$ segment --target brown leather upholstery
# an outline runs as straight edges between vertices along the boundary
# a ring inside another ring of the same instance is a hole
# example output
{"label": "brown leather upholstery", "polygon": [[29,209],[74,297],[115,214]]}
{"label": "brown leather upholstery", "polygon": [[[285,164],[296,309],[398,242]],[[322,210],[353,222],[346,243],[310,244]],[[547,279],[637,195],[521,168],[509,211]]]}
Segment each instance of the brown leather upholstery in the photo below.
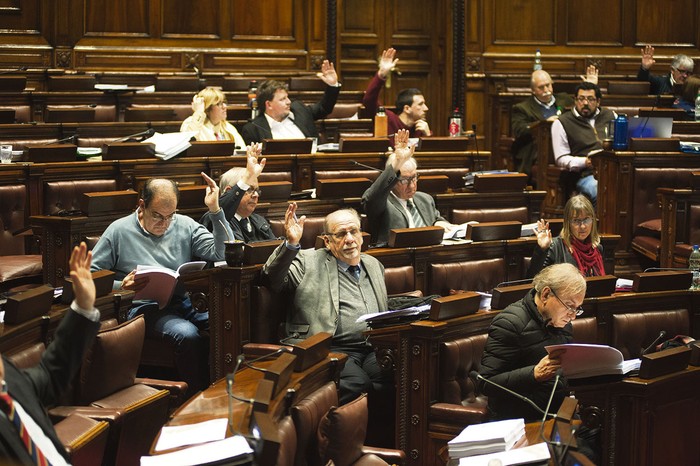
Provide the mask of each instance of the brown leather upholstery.
{"label": "brown leather upholstery", "polygon": [[597,318],[593,317],[587,317],[585,318],[577,318],[572,321],[573,333],[573,341],[577,343],[586,343],[595,344],[599,343]]}
{"label": "brown leather upholstery", "polygon": [[361,103],[337,103],[334,107],[332,112],[324,118],[331,119],[346,119],[351,118],[358,114],[359,110],[362,105]]}
{"label": "brown leather upholstery", "polygon": [[43,342],[38,342],[30,346],[21,350],[5,355],[18,369],[26,369],[38,365],[45,350],[46,346]]}
{"label": "brown leather upholstery", "polygon": [[[446,175],[449,179],[449,188],[456,189],[464,187],[464,176],[468,174],[470,170],[467,168],[423,168],[419,166],[418,171],[421,176]],[[420,181],[418,189],[420,190]]]}
{"label": "brown leather upholstery", "polygon": [[655,340],[661,330],[666,330],[669,339],[676,335],[688,335],[690,330],[688,310],[684,309],[669,311],[657,311],[633,313],[622,313],[613,315],[611,322],[611,345],[621,351],[625,359],[638,358],[643,348],[645,348]]}
{"label": "brown leather upholstery", "polygon": [[355,170],[349,169],[347,170],[320,170],[315,172],[315,179],[335,179],[358,178],[366,178],[374,181],[382,172],[378,171],[365,169],[361,170]]}
{"label": "brown leather upholstery", "polygon": [[489,291],[495,286],[507,279],[506,271],[507,265],[504,258],[489,259],[446,263],[430,264],[427,290],[427,294],[433,294],[448,295],[450,289],[474,291]]}
{"label": "brown leather upholstery", "polygon": [[[115,105],[97,105],[93,108],[86,105],[47,105],[46,110],[48,116],[53,112],[65,110],[80,110],[84,109],[90,111],[90,110],[94,111],[94,118],[90,121],[101,122],[112,122],[117,121],[116,109]],[[70,113],[65,112],[58,120],[50,118],[51,122],[61,122],[70,123],[75,121],[70,119]]]}
{"label": "brown leather upholstery", "polygon": [[[158,120],[165,121],[172,120],[183,121],[188,117],[192,115],[192,111],[191,104],[171,104],[167,105],[157,104],[133,104],[125,109],[124,121],[151,121]],[[170,118],[163,118],[164,113]]]}
{"label": "brown leather upholstery", "polygon": [[[307,217],[304,224],[304,229],[300,243],[302,249],[314,248],[316,243],[316,238],[324,232],[324,226],[325,217]],[[274,219],[269,220],[272,230],[276,237],[285,237],[284,226],[284,219]]]}
{"label": "brown leather upholstery", "polygon": [[700,244],[700,205],[691,204],[689,209],[688,220],[688,224],[686,228],[688,236],[688,243],[682,244],[676,244],[673,251],[674,257],[674,267],[687,267],[689,255],[692,250],[692,245]]}
{"label": "brown leather upholstery", "polygon": [[388,295],[392,295],[415,291],[415,272],[413,266],[402,266],[400,267],[389,267],[385,269],[384,279]]}
{"label": "brown leather upholstery", "polygon": [[437,422],[450,431],[458,432],[468,425],[485,421],[488,414],[487,403],[487,397],[477,394],[473,380],[469,376],[471,371],[479,371],[483,352],[488,334],[482,334],[440,343],[440,360],[439,364],[437,402],[430,406],[430,415],[431,423]]}
{"label": "brown leather upholstery", "polygon": [[43,211],[44,215],[56,215],[63,212],[79,211],[81,195],[88,192],[113,191],[117,189],[117,184],[115,179],[98,179],[93,180],[59,181],[46,183],[44,189],[44,204]]}
{"label": "brown leather upholstery", "polygon": [[291,172],[262,172],[258,178],[259,183],[260,182],[287,181],[292,183],[292,176]]}
{"label": "brown leather upholstery", "polygon": [[464,223],[469,221],[486,222],[513,221],[519,221],[524,224],[529,223],[529,215],[527,206],[520,206],[522,207],[506,208],[453,209],[452,214],[452,222],[458,224]]}
{"label": "brown leather upholstery", "polygon": [[[329,459],[320,457],[318,431],[323,416],[334,406],[338,405],[337,389],[333,381],[318,389],[292,407],[292,416],[297,434],[297,447],[295,465],[317,465],[326,464]],[[343,451],[356,451],[355,447],[359,447],[360,453],[365,455],[358,458],[341,457],[343,458],[334,458],[334,464],[376,464],[385,465],[388,461],[392,464],[403,464],[405,457],[402,451],[362,446],[365,438],[359,439],[359,435],[353,439],[348,436],[343,439],[347,444]]]}
{"label": "brown leather upholstery", "polygon": [[297,438],[296,429],[291,416],[285,416],[278,424],[279,446],[276,466],[293,466],[294,464],[297,442]]}
{"label": "brown leather upholstery", "polygon": [[77,414],[73,414],[59,422],[54,426],[58,437],[68,452],[72,466],[92,466],[102,464],[107,443],[109,430],[109,423],[105,421],[99,421]]}
{"label": "brown leather upholstery", "polygon": [[27,250],[25,245],[26,237],[19,234],[27,225],[28,210],[27,199],[27,188],[23,185],[0,186],[0,257],[0,290],[6,290],[15,286],[27,283],[42,283],[42,260],[40,255],[24,255]]}

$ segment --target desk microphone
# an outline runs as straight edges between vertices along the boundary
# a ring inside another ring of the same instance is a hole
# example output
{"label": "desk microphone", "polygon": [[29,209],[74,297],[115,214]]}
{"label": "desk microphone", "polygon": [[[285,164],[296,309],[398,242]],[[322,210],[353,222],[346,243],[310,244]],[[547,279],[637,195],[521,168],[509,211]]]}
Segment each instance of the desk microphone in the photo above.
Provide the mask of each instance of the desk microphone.
{"label": "desk microphone", "polygon": [[255,400],[239,397],[233,393],[233,386],[235,375],[244,359],[245,359],[243,355],[239,355],[236,360],[236,364],[233,371],[226,375],[226,387],[228,398],[228,422],[230,430],[234,433],[233,422],[233,405],[232,400],[234,399],[238,401],[252,405]]}
{"label": "desk microphone", "polygon": [[51,141],[40,144],[40,145],[44,145],[59,144],[67,142],[71,144],[76,144],[76,140],[78,136],[79,135],[75,134],[70,136],[59,139],[55,141]]}
{"label": "desk microphone", "polygon": [[[561,463],[556,451],[556,447],[562,446],[560,442],[546,439],[544,435],[544,425],[546,421],[549,414],[549,410],[561,375],[562,370],[558,369],[556,373],[555,379],[546,408],[545,408],[539,432],[540,439],[544,441],[549,446],[556,465],[560,465]],[[556,417],[553,413],[551,416]]]}
{"label": "desk microphone", "polygon": [[660,98],[660,94],[657,94],[654,102],[649,113],[646,118],[637,136],[631,135],[629,136],[632,137],[636,137],[643,138],[644,136],[644,131],[650,118],[653,113],[654,109],[659,105]]}
{"label": "desk microphone", "polygon": [[277,350],[261,356],[249,361],[245,361],[245,357],[241,355],[242,361],[245,366],[251,369],[261,372],[265,373],[269,372],[266,368],[258,367],[251,364],[273,357],[278,355],[282,353],[292,353],[291,349],[285,346],[282,346]]}
{"label": "desk microphone", "polygon": [[662,339],[666,337],[667,332],[665,330],[661,330],[659,334],[655,340],[647,347],[642,351],[641,356],[643,356],[651,352],[655,347]]}
{"label": "desk microphone", "polygon": [[474,133],[475,150],[477,158],[479,155],[478,141],[477,132],[477,126],[474,122],[471,126]]}
{"label": "desk microphone", "polygon": [[520,394],[497,383],[483,377],[476,371],[470,371],[470,377],[492,385],[529,404],[546,418],[547,416],[554,417],[556,416],[554,414],[550,414],[541,409],[537,404],[528,398]]}
{"label": "desk microphone", "polygon": [[651,267],[644,270],[643,273],[649,272],[664,271],[680,271],[689,272],[691,271],[687,268],[667,268],[655,267]]}
{"label": "desk microphone", "polygon": [[153,128],[149,128],[145,130],[140,132],[125,136],[114,140],[112,143],[117,143],[124,142],[130,139],[143,136],[144,138],[151,137],[155,133],[155,129]]}
{"label": "desk microphone", "polygon": [[350,163],[369,169],[380,172],[383,172],[383,170],[378,168],[374,167],[358,162],[354,160],[349,160]]}
{"label": "desk microphone", "polygon": [[498,288],[504,286],[509,286],[521,284],[527,284],[532,283],[533,279],[518,279],[520,280],[505,281],[498,284],[493,288]]}
{"label": "desk microphone", "polygon": [[26,66],[22,66],[17,68],[1,71],[0,74],[1,75],[11,74],[11,73],[27,71],[28,67]]}

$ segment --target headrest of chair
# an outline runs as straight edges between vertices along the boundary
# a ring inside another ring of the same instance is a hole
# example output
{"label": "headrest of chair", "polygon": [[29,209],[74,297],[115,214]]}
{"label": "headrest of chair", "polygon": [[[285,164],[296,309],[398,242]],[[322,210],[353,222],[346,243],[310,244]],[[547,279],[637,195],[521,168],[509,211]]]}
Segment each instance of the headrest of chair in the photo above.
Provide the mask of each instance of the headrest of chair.
{"label": "headrest of chair", "polygon": [[82,364],[77,392],[77,401],[81,404],[87,404],[111,394],[123,388],[133,385],[140,360],[145,333],[145,322],[142,315],[136,318],[114,327],[99,332],[88,354]]}
{"label": "headrest of chair", "polygon": [[320,421],[318,431],[318,443],[319,453],[323,465],[330,461],[337,465],[350,465],[362,456],[362,447],[365,441],[368,418],[367,395],[363,394],[355,400],[340,407],[332,406]]}

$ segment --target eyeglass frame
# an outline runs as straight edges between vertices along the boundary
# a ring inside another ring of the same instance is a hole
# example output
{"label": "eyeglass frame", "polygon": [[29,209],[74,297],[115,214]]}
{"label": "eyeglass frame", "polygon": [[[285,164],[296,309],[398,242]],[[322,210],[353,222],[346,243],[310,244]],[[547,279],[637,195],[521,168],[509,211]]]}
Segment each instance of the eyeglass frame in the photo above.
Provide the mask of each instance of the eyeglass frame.
{"label": "eyeglass frame", "polygon": [[144,208],[144,210],[149,210],[149,214],[151,218],[151,220],[155,222],[156,223],[167,223],[169,224],[173,221],[174,217],[177,212],[177,210],[175,211],[171,214],[167,216],[163,216],[163,215],[157,212],[151,210],[147,208]]}
{"label": "eyeglass frame", "polygon": [[685,75],[687,78],[687,76],[691,76],[693,72],[693,70],[689,70],[691,71],[680,69],[681,68],[672,67],[672,69],[679,73]]}
{"label": "eyeglass frame", "polygon": [[361,228],[352,228],[350,229],[341,231],[333,233],[328,232],[324,233],[325,236],[334,238],[335,240],[340,241],[344,240],[350,233],[354,238],[360,236],[362,232]]}
{"label": "eyeglass frame", "polygon": [[567,313],[572,314],[576,317],[577,317],[581,316],[584,312],[584,310],[581,305],[575,308],[572,308],[561,300],[556,293],[553,288],[549,287],[552,294],[564,307],[566,309]]}
{"label": "eyeglass frame", "polygon": [[227,101],[222,101],[212,105],[213,106],[215,106],[221,109],[226,108],[227,108]]}
{"label": "eyeglass frame", "polygon": [[252,196],[255,192],[259,196],[261,196],[262,192],[262,189],[258,187],[249,187],[245,192],[245,194],[248,194]]}
{"label": "eyeglass frame", "polygon": [[588,226],[592,225],[593,221],[593,218],[589,216],[582,219],[576,218],[570,220],[570,223],[577,227],[584,226],[588,227]]}
{"label": "eyeglass frame", "polygon": [[594,96],[576,96],[574,99],[580,103],[588,102],[589,103],[593,103],[599,101],[598,97]]}
{"label": "eyeglass frame", "polygon": [[397,183],[403,185],[408,185],[412,183],[410,182],[414,182],[417,183],[420,178],[420,174],[416,174],[410,177],[399,177]]}

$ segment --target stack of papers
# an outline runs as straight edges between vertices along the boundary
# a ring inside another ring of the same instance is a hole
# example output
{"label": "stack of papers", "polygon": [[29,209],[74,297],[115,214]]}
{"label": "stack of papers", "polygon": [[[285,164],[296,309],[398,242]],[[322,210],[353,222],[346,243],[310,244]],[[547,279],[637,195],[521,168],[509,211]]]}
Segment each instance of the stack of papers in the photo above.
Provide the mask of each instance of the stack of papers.
{"label": "stack of papers", "polygon": [[184,151],[191,146],[189,141],[195,136],[196,132],[183,132],[165,133],[165,134],[156,132],[153,136],[143,141],[145,143],[153,143],[155,147],[156,156],[164,160],[168,160],[171,158]]}
{"label": "stack of papers", "polygon": [[448,442],[448,450],[450,458],[454,459],[499,452],[510,450],[515,444],[525,433],[525,425],[523,417],[518,419],[514,419],[471,425],[467,427],[456,437],[452,440]]}
{"label": "stack of papers", "polygon": [[517,448],[504,452],[473,456],[460,459],[459,466],[489,466],[493,460],[498,460],[498,464],[503,466],[536,463],[540,463],[550,458],[550,453],[546,443],[542,442],[537,444],[521,448]]}
{"label": "stack of papers", "polygon": [[544,346],[548,353],[564,349],[559,357],[564,376],[571,379],[591,377],[606,375],[626,375],[638,370],[642,361],[638,358],[624,361],[622,353],[618,349],[605,345],[571,343],[567,344]]}

